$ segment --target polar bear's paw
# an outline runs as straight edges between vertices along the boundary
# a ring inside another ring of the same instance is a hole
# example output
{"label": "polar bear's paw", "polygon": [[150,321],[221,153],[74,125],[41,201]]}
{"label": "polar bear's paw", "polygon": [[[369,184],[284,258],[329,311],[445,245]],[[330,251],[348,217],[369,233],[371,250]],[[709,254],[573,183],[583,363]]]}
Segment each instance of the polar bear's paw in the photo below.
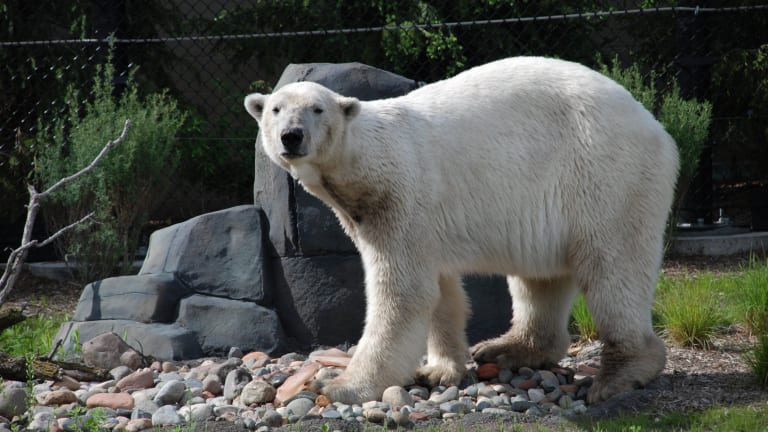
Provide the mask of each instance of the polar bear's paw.
{"label": "polar bear's paw", "polygon": [[666,349],[662,341],[654,334],[648,334],[640,342],[626,343],[613,343],[604,340],[600,371],[589,391],[587,397],[587,403],[596,403],[607,399],[616,394],[642,387],[646,385],[653,380],[663,371],[666,360]]}
{"label": "polar bear's paw", "polygon": [[487,363],[495,363],[501,368],[507,368],[514,371],[524,366],[534,368],[547,368],[556,365],[559,359],[562,355],[553,351],[542,350],[527,344],[520,343],[511,338],[501,337],[481,342],[471,348],[471,353],[472,357],[478,364]]}
{"label": "polar bear's paw", "polygon": [[458,385],[463,377],[466,369],[462,366],[454,366],[446,364],[441,364],[429,365],[429,364],[419,368],[416,372],[415,377],[416,382],[429,388],[432,388],[440,385],[447,386]]}
{"label": "polar bear's paw", "polygon": [[592,404],[606,400],[612,396],[620,393],[632,390],[640,385],[630,380],[610,379],[602,379],[598,376],[589,389],[587,396],[587,403]]}
{"label": "polar bear's paw", "polygon": [[325,395],[334,402],[340,402],[346,404],[361,404],[366,401],[375,400],[381,396],[381,392],[377,393],[375,389],[371,386],[362,385],[358,383],[349,382],[342,376],[327,380],[314,380],[308,384],[308,389],[316,393],[320,393]]}

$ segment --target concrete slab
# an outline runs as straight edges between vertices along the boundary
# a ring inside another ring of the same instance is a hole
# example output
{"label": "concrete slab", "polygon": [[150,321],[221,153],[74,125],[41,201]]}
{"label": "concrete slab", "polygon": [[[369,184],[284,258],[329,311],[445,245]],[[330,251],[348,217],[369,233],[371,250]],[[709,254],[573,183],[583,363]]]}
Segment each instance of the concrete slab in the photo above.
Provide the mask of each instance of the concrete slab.
{"label": "concrete slab", "polygon": [[675,237],[672,242],[669,253],[674,256],[691,256],[695,255],[716,256],[734,255],[752,252],[763,252],[768,251],[768,232],[752,232],[739,234],[721,235],[708,235],[703,232],[696,235],[688,235]]}

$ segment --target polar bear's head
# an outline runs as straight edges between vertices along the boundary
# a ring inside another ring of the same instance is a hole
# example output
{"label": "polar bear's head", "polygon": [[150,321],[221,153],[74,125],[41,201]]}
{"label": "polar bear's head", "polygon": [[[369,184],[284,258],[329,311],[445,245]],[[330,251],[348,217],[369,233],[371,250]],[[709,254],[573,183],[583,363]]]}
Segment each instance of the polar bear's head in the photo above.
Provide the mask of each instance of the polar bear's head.
{"label": "polar bear's head", "polygon": [[343,139],[348,123],[360,112],[360,103],[357,99],[342,96],[318,84],[310,82],[299,82],[286,85],[270,95],[253,93],[247,96],[244,101],[245,108],[259,123],[263,147],[269,158],[285,169],[291,171],[291,166],[308,163],[319,164],[337,157],[343,146]]}

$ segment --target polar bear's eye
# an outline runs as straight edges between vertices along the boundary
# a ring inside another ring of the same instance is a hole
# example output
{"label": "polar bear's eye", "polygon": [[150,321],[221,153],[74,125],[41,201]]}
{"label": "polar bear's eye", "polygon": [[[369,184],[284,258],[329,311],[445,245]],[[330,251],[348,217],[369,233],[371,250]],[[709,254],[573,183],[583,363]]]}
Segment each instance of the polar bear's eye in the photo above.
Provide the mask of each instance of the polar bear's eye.
{"label": "polar bear's eye", "polygon": [[272,112],[276,114],[279,113],[280,109],[279,107],[274,107],[272,110]]}
{"label": "polar bear's eye", "polygon": [[314,113],[316,114],[320,114],[323,113],[323,109],[318,107],[315,107],[314,109]]}

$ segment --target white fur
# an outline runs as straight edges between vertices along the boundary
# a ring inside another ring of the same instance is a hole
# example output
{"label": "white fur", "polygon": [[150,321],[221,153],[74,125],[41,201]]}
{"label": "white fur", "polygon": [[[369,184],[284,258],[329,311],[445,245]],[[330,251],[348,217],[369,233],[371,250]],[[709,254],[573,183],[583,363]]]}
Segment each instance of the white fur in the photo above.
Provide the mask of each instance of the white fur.
{"label": "white fur", "polygon": [[[322,388],[333,399],[349,403],[378,398],[387,386],[407,383],[426,349],[429,363],[417,373],[431,384],[456,384],[463,374],[466,351],[464,329],[469,309],[458,276],[467,272],[508,274],[513,302],[513,327],[503,336],[477,345],[472,352],[477,361],[494,361],[509,367],[552,363],[561,357],[568,345],[566,324],[572,301],[579,290],[584,291],[605,347],[603,369],[589,396],[593,402],[653,379],[663,368],[665,351],[651,328],[651,306],[662,250],[663,232],[676,181],[678,158],[675,143],[662,127],[625,89],[598,73],[575,63],[525,56],[486,64],[397,98],[367,102],[346,98],[309,81],[286,85],[271,95],[248,95],[245,107],[259,122],[266,155],[297,178],[307,190],[331,206],[360,251],[366,272],[367,313],[365,330],[347,372]],[[282,156],[281,132],[293,126],[305,129],[305,156],[290,159]]]}

